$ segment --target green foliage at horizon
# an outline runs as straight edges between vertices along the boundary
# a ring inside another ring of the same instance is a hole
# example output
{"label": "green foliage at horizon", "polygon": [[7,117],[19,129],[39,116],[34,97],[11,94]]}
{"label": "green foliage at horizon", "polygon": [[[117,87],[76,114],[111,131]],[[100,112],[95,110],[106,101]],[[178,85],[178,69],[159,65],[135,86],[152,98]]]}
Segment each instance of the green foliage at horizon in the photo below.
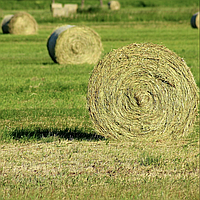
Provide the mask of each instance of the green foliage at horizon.
{"label": "green foliage at horizon", "polygon": [[[193,0],[191,3],[191,0],[183,0],[185,1],[179,0],[170,1],[168,0],[137,0],[131,1],[133,0],[117,0],[120,2],[121,8],[140,7],[144,8],[149,7],[189,7],[193,6],[194,7],[198,7],[199,5],[199,1],[197,0]],[[52,0],[6,0],[6,4],[4,0],[0,0],[0,7],[1,9],[10,10],[31,9],[49,9],[52,2]],[[81,0],[55,0],[55,3],[70,4],[78,4],[79,8],[81,5]],[[100,4],[98,0],[86,0],[85,2],[85,6],[99,6]],[[108,5],[109,0],[103,0],[103,3],[104,7]]]}
{"label": "green foliage at horizon", "polygon": [[[91,7],[95,10],[93,11],[87,12],[90,7],[82,10],[75,14],[73,14],[67,18],[63,17],[53,17],[50,10],[27,10],[27,12],[32,15],[39,24],[46,23],[73,23],[80,22],[78,23],[87,22],[123,22],[121,21],[128,22],[143,22],[148,21],[146,22],[158,21],[162,22],[163,21],[176,22],[181,23],[186,22],[190,23],[191,17],[199,10],[195,7],[165,8],[165,7],[157,9],[152,7],[146,8],[125,8],[118,11],[112,11],[108,9],[104,8],[96,12],[95,7]],[[0,20],[2,20],[5,15],[12,14],[19,12],[18,10],[9,11],[5,10],[0,13]]]}
{"label": "green foliage at horizon", "polygon": [[[193,200],[199,200],[199,123],[195,125],[193,133],[187,136],[149,135],[137,137],[130,141],[112,141],[96,134],[89,117],[88,109],[86,103],[87,85],[94,66],[89,64],[75,65],[60,65],[53,62],[48,54],[47,47],[47,39],[55,28],[67,23],[89,26],[100,35],[103,45],[102,57],[112,50],[133,43],[145,43],[149,42],[164,45],[185,60],[193,75],[198,86],[200,88],[199,71],[199,30],[191,27],[190,22],[190,16],[196,7],[162,8],[158,10],[152,7],[139,8],[127,11],[128,16],[133,18],[128,18],[124,15],[125,9],[113,14],[108,10],[109,16],[107,20],[100,11],[97,15],[85,12],[78,14],[78,18],[53,18],[48,10],[28,10],[37,19],[39,26],[39,31],[37,35],[19,35],[3,34],[0,29],[0,199],[9,200],[44,199],[54,200],[88,199],[139,199],[158,200],[163,199],[180,200],[184,199]],[[10,14],[13,10],[0,11],[0,19],[6,14]]]}

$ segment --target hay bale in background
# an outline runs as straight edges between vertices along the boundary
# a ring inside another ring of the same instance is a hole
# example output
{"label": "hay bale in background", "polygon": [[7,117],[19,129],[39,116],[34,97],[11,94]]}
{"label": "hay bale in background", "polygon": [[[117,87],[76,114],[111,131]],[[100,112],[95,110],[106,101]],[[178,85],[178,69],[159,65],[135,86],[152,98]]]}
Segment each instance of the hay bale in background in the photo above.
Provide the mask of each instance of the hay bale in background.
{"label": "hay bale in background", "polygon": [[23,35],[36,34],[38,29],[38,27],[37,23],[33,17],[29,14],[25,12],[20,12],[13,15],[9,15],[5,16],[3,20],[2,21],[2,29],[3,33],[19,34]]}
{"label": "hay bale in background", "polygon": [[124,137],[129,138],[139,135],[152,134],[171,134],[175,136],[187,134],[191,131],[198,112],[198,88],[190,70],[182,58],[178,57],[175,53],[163,46],[154,44],[132,44],[112,51],[102,59],[94,69],[89,81],[88,88],[87,102],[90,115],[95,128],[98,133],[106,137],[120,138]]}
{"label": "hay bale in background", "polygon": [[61,64],[76,64],[87,63],[91,64],[95,63],[99,60],[102,50],[102,45],[100,36],[93,30],[91,28],[87,27],[82,27],[69,25],[65,25],[58,28],[52,33],[47,42],[47,48],[50,56],[54,62]]}
{"label": "hay bale in background", "polygon": [[110,1],[108,4],[109,9],[112,10],[120,10],[120,3],[117,1]]}
{"label": "hay bale in background", "polygon": [[53,18],[54,17],[68,17],[72,14],[77,13],[78,5],[79,4],[65,4],[63,8],[62,5],[63,4],[56,4],[58,5],[54,5],[54,7],[52,7]]}
{"label": "hay bale in background", "polygon": [[65,10],[62,8],[53,8],[52,13],[53,13],[53,17],[61,17],[65,16]]}
{"label": "hay bale in background", "polygon": [[51,6],[51,11],[53,11],[53,9],[62,8],[62,4],[60,3],[52,3]]}
{"label": "hay bale in background", "polygon": [[66,10],[66,14],[67,12],[69,16],[71,14],[77,13],[78,5],[79,4],[66,4],[65,3],[64,8]]}
{"label": "hay bale in background", "polygon": [[194,14],[191,19],[191,26],[194,28],[199,28],[200,24],[199,17],[200,19],[199,12],[198,12]]}

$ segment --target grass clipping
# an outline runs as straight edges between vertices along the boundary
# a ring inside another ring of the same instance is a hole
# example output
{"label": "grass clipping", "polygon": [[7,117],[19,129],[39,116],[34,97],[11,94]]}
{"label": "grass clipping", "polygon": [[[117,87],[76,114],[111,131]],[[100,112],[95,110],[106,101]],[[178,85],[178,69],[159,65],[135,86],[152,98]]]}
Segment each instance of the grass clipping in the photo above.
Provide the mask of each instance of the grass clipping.
{"label": "grass clipping", "polygon": [[7,15],[3,18],[2,23],[2,29],[3,33],[7,33],[19,35],[25,35],[36,34],[38,29],[38,25],[34,18],[28,13],[24,12],[20,12],[13,15]]}
{"label": "grass clipping", "polygon": [[56,29],[51,35],[48,40],[47,44],[47,48],[50,56],[54,62],[61,64],[78,64],[87,63],[92,64],[97,63],[99,59],[102,52],[102,45],[100,36],[93,30],[91,28],[87,27],[83,27],[68,25],[64,26],[62,26]]}
{"label": "grass clipping", "polygon": [[131,44],[112,51],[102,59],[94,69],[89,81],[88,87],[87,102],[90,115],[95,127],[96,131],[100,134],[106,137],[117,138],[131,138],[138,135],[153,134],[172,134],[176,136],[188,134],[192,129],[194,123],[198,112],[198,88],[191,72],[183,59],[179,57],[173,52],[163,46],[155,44]]}

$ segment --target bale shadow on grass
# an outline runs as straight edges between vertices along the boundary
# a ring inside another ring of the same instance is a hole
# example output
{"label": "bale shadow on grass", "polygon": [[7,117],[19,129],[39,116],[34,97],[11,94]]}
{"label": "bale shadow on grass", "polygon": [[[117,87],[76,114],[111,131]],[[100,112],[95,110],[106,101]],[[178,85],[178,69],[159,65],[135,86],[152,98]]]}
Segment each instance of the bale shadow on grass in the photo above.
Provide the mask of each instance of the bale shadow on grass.
{"label": "bale shadow on grass", "polygon": [[31,130],[27,128],[17,128],[11,132],[10,131],[10,135],[13,139],[18,140],[22,140],[20,139],[27,140],[35,139],[37,140],[41,140],[45,138],[52,138],[52,137],[68,139],[69,140],[74,140],[72,139],[78,140],[97,141],[101,140],[105,140],[105,137],[98,135],[94,133],[88,133],[85,131],[81,129],[76,128],[72,129],[71,128],[67,128],[63,130],[55,129],[42,129],[39,127],[37,127]]}

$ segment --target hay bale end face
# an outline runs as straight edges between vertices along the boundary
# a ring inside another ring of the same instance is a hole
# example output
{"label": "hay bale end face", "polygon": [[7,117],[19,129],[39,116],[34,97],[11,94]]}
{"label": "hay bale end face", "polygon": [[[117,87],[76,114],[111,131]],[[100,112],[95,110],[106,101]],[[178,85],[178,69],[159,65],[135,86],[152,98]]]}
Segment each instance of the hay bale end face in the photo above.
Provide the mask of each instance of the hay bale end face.
{"label": "hay bale end face", "polygon": [[91,28],[87,27],[83,27],[68,25],[64,26],[62,26],[56,29],[50,36],[47,42],[47,48],[50,56],[54,62],[61,64],[77,64],[88,63],[90,64],[97,63],[103,50],[100,36],[93,30]]}
{"label": "hay bale end face", "polygon": [[13,15],[9,15],[5,16],[2,22],[2,29],[3,33],[19,34],[22,35],[36,34],[38,29],[38,27],[37,23],[33,17],[29,14],[25,12],[20,12]]}
{"label": "hay bale end face", "polygon": [[112,10],[120,10],[120,3],[117,1],[110,1],[108,4],[109,9]]}
{"label": "hay bale end face", "polygon": [[199,30],[200,24],[200,19],[199,21],[200,16],[200,12],[198,12],[194,14],[191,19],[191,26],[194,28],[198,28]]}
{"label": "hay bale end face", "polygon": [[165,47],[160,45],[152,44],[131,44],[112,51],[101,60],[94,69],[89,81],[88,87],[87,102],[89,112],[95,128],[98,133],[106,137],[117,138],[131,138],[140,135],[152,134],[155,135],[164,134],[176,136],[186,135],[191,132],[198,113],[198,88],[191,72],[184,60]]}

